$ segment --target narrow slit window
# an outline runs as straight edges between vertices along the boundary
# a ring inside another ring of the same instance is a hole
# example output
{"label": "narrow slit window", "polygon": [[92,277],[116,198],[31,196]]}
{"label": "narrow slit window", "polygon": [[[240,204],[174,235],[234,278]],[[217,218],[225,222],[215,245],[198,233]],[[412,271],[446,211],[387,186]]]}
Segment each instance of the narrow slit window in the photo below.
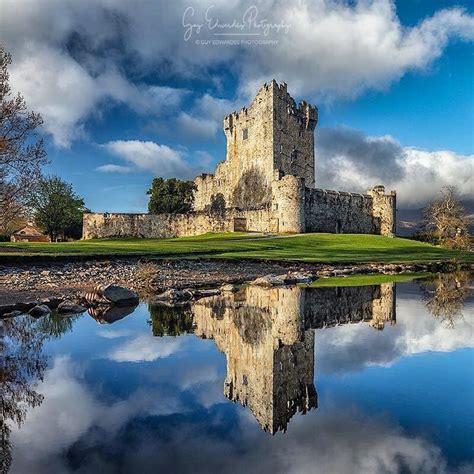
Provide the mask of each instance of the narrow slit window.
{"label": "narrow slit window", "polygon": [[248,128],[244,128],[246,129],[243,129],[242,136],[243,140],[249,139],[248,138]]}

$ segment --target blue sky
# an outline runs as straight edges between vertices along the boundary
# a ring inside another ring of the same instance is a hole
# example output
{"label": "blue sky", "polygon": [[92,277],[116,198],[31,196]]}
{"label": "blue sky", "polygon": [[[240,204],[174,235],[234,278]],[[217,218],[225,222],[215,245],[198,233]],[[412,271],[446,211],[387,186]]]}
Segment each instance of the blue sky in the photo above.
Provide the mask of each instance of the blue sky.
{"label": "blue sky", "polygon": [[[470,2],[420,0],[391,2],[386,0],[357,2],[305,0],[288,4],[280,0],[248,1],[137,1],[3,1],[0,22],[1,41],[12,54],[11,81],[14,89],[22,91],[31,108],[42,113],[50,165],[45,169],[70,181],[92,211],[145,211],[148,198],[145,193],[155,175],[191,178],[202,171],[211,172],[217,162],[225,158],[225,141],[221,126],[224,115],[249,103],[260,84],[273,78],[286,81],[290,93],[297,99],[305,99],[319,106],[320,120],[316,132],[317,186],[360,191],[380,182],[399,193],[399,207],[421,207],[445,185],[455,183],[464,199],[474,199],[473,173],[474,85],[473,51],[474,13]],[[215,31],[225,31],[233,41],[237,32],[256,33],[271,44],[245,44],[228,45],[196,44],[196,41],[214,39]],[[257,21],[241,30],[229,28],[211,29],[205,16],[221,24],[244,20],[249,8]],[[203,24],[199,33],[195,27],[189,40],[185,42],[183,23]],[[266,37],[256,23],[263,19],[274,26]]]}

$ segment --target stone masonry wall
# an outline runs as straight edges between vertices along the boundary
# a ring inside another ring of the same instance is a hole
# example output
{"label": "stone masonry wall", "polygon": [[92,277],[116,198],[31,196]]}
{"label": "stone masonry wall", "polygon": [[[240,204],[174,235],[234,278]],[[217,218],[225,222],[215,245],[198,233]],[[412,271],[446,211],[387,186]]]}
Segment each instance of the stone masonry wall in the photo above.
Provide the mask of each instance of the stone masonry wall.
{"label": "stone masonry wall", "polygon": [[224,118],[224,130],[227,140],[226,160],[218,164],[214,174],[201,175],[195,179],[197,190],[195,194],[194,209],[198,211],[208,210],[213,202],[218,196],[223,199],[225,208],[254,209],[269,203],[271,199],[270,185],[273,178],[273,101],[274,83],[263,85],[249,107],[244,107],[238,112],[234,112]]}
{"label": "stone masonry wall", "polygon": [[272,214],[269,206],[263,208],[250,211],[229,210],[218,214],[200,212],[185,214],[137,214],[115,213],[85,213],[83,217],[83,239],[121,237],[166,238],[198,235],[208,233],[230,232],[243,230],[237,227],[239,219],[245,219],[245,230],[252,232],[277,232]]}
{"label": "stone masonry wall", "polygon": [[377,229],[372,214],[372,198],[367,195],[306,188],[305,193],[305,228],[307,232],[350,233],[376,233]]}
{"label": "stone masonry wall", "polygon": [[283,83],[279,85],[273,81],[274,91],[274,99],[273,103],[274,111],[273,146],[274,159],[272,168],[278,171],[283,175],[291,175],[304,179],[305,185],[314,188],[315,182],[314,132],[318,119],[317,109],[304,101],[297,106],[294,100],[287,92],[287,85]]}
{"label": "stone masonry wall", "polygon": [[366,194],[351,193],[328,190],[305,188],[304,212],[305,216],[305,232],[381,234],[387,236],[393,236],[395,232],[395,204],[396,197],[394,192],[386,195],[383,186],[377,186]]}
{"label": "stone masonry wall", "polygon": [[116,214],[89,213],[84,215],[83,222],[83,239],[122,237],[163,238],[198,235],[210,232],[229,232],[233,231],[231,220],[204,214],[181,214],[177,215],[165,214],[154,215],[148,214]]}

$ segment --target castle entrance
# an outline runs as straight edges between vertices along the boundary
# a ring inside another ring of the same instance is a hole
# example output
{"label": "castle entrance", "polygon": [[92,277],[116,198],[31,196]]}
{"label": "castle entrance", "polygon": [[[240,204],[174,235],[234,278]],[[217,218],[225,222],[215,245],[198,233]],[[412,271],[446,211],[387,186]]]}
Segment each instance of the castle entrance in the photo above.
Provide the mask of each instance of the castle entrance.
{"label": "castle entrance", "polygon": [[277,218],[272,218],[270,222],[270,232],[273,233],[278,233],[279,231],[279,219]]}
{"label": "castle entrance", "polygon": [[234,232],[246,232],[247,230],[247,219],[245,218],[234,218],[233,227]]}

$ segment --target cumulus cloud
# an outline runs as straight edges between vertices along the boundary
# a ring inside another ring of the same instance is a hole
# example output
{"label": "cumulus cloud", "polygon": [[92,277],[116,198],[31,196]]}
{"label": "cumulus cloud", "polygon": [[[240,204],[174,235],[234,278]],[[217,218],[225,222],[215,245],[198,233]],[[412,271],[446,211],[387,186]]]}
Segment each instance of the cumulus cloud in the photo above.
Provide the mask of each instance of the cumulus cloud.
{"label": "cumulus cloud", "polygon": [[163,86],[148,86],[141,84],[136,85],[130,82],[112,66],[95,76],[70,56],[59,49],[40,45],[34,47],[29,45],[24,54],[15,59],[11,69],[11,81],[14,89],[24,94],[31,109],[41,113],[43,117],[45,130],[52,135],[56,144],[61,147],[69,147],[71,142],[84,134],[84,121],[93,114],[100,115],[100,107],[106,100],[126,104],[138,113],[145,114],[158,114],[165,109],[176,107],[187,91]]}
{"label": "cumulus cloud", "polygon": [[116,140],[102,145],[107,151],[123,160],[129,164],[133,165],[136,170],[145,171],[149,171],[163,177],[173,177],[188,178],[193,175],[193,171],[187,162],[183,159],[182,152],[174,149],[166,145],[161,145],[151,141],[129,140]]}
{"label": "cumulus cloud", "polygon": [[219,127],[217,121],[198,116],[193,116],[185,112],[181,112],[176,121],[179,128],[180,132],[188,136],[194,137],[198,137],[206,139],[211,139],[215,137]]}
{"label": "cumulus cloud", "polygon": [[459,37],[466,40],[473,40],[474,18],[459,8],[441,10],[412,28],[404,27],[397,16],[394,3],[388,0],[351,2],[322,0],[289,4],[272,9],[271,19],[283,18],[292,25],[289,35],[280,35],[278,47],[265,49],[254,48],[253,52],[256,57],[243,63],[242,74],[248,81],[241,81],[241,86],[253,89],[265,78],[273,77],[287,81],[298,94],[316,94],[321,97],[355,97],[367,89],[382,89],[401,78],[407,71],[427,68],[441,55],[450,37]]}
{"label": "cumulus cloud", "polygon": [[[30,106],[43,114],[46,128],[60,147],[83,135],[85,120],[111,103],[124,103],[140,113],[164,113],[188,91],[136,83],[136,79],[155,71],[165,81],[178,77],[192,80],[196,78],[217,84],[226,80],[223,71],[231,71],[237,79],[238,98],[250,99],[262,82],[274,78],[290,82],[293,92],[311,99],[332,98],[353,98],[367,90],[385,88],[408,72],[429,68],[443,52],[451,37],[469,41],[473,39],[474,18],[461,8],[441,9],[411,28],[402,25],[390,0],[370,0],[354,2],[326,0],[300,0],[297,4],[274,0],[259,2],[258,19],[291,25],[288,32],[271,33],[271,38],[278,40],[278,44],[269,46],[203,46],[184,40],[183,14],[189,2],[182,0],[170,3],[166,0],[140,3],[140,8],[127,0],[89,2],[86,8],[74,0],[21,2],[7,0],[2,3],[0,23],[3,44],[13,53],[12,82],[15,89],[23,91]],[[223,115],[219,108],[229,110],[226,99],[216,101],[205,95],[201,102],[208,115],[203,118],[198,115],[181,116],[180,121],[192,131],[212,135]],[[247,8],[255,3],[251,0],[218,3],[205,0],[195,5],[195,22],[203,22],[207,7],[214,4],[213,16],[221,21],[239,21]],[[208,38],[213,33],[204,29],[199,38]]]}
{"label": "cumulus cloud", "polygon": [[120,165],[112,164],[107,164],[97,167],[96,170],[98,171],[106,173],[128,173],[132,171],[133,170],[129,167]]}
{"label": "cumulus cloud", "polygon": [[158,338],[154,337],[150,334],[142,334],[125,342],[117,347],[109,354],[108,358],[118,362],[134,362],[153,361],[160,358],[164,358],[168,357],[181,349],[182,339],[176,338]]}
{"label": "cumulus cloud", "polygon": [[390,136],[375,137],[367,136],[363,132],[345,127],[321,128],[316,135],[316,186],[340,190],[363,192],[377,184],[384,184],[387,188],[398,190],[398,204],[409,207],[422,206],[437,195],[443,186],[456,184],[463,199],[474,199],[474,190],[471,179],[474,175],[474,156],[457,154],[451,151],[429,151],[403,146]]}

